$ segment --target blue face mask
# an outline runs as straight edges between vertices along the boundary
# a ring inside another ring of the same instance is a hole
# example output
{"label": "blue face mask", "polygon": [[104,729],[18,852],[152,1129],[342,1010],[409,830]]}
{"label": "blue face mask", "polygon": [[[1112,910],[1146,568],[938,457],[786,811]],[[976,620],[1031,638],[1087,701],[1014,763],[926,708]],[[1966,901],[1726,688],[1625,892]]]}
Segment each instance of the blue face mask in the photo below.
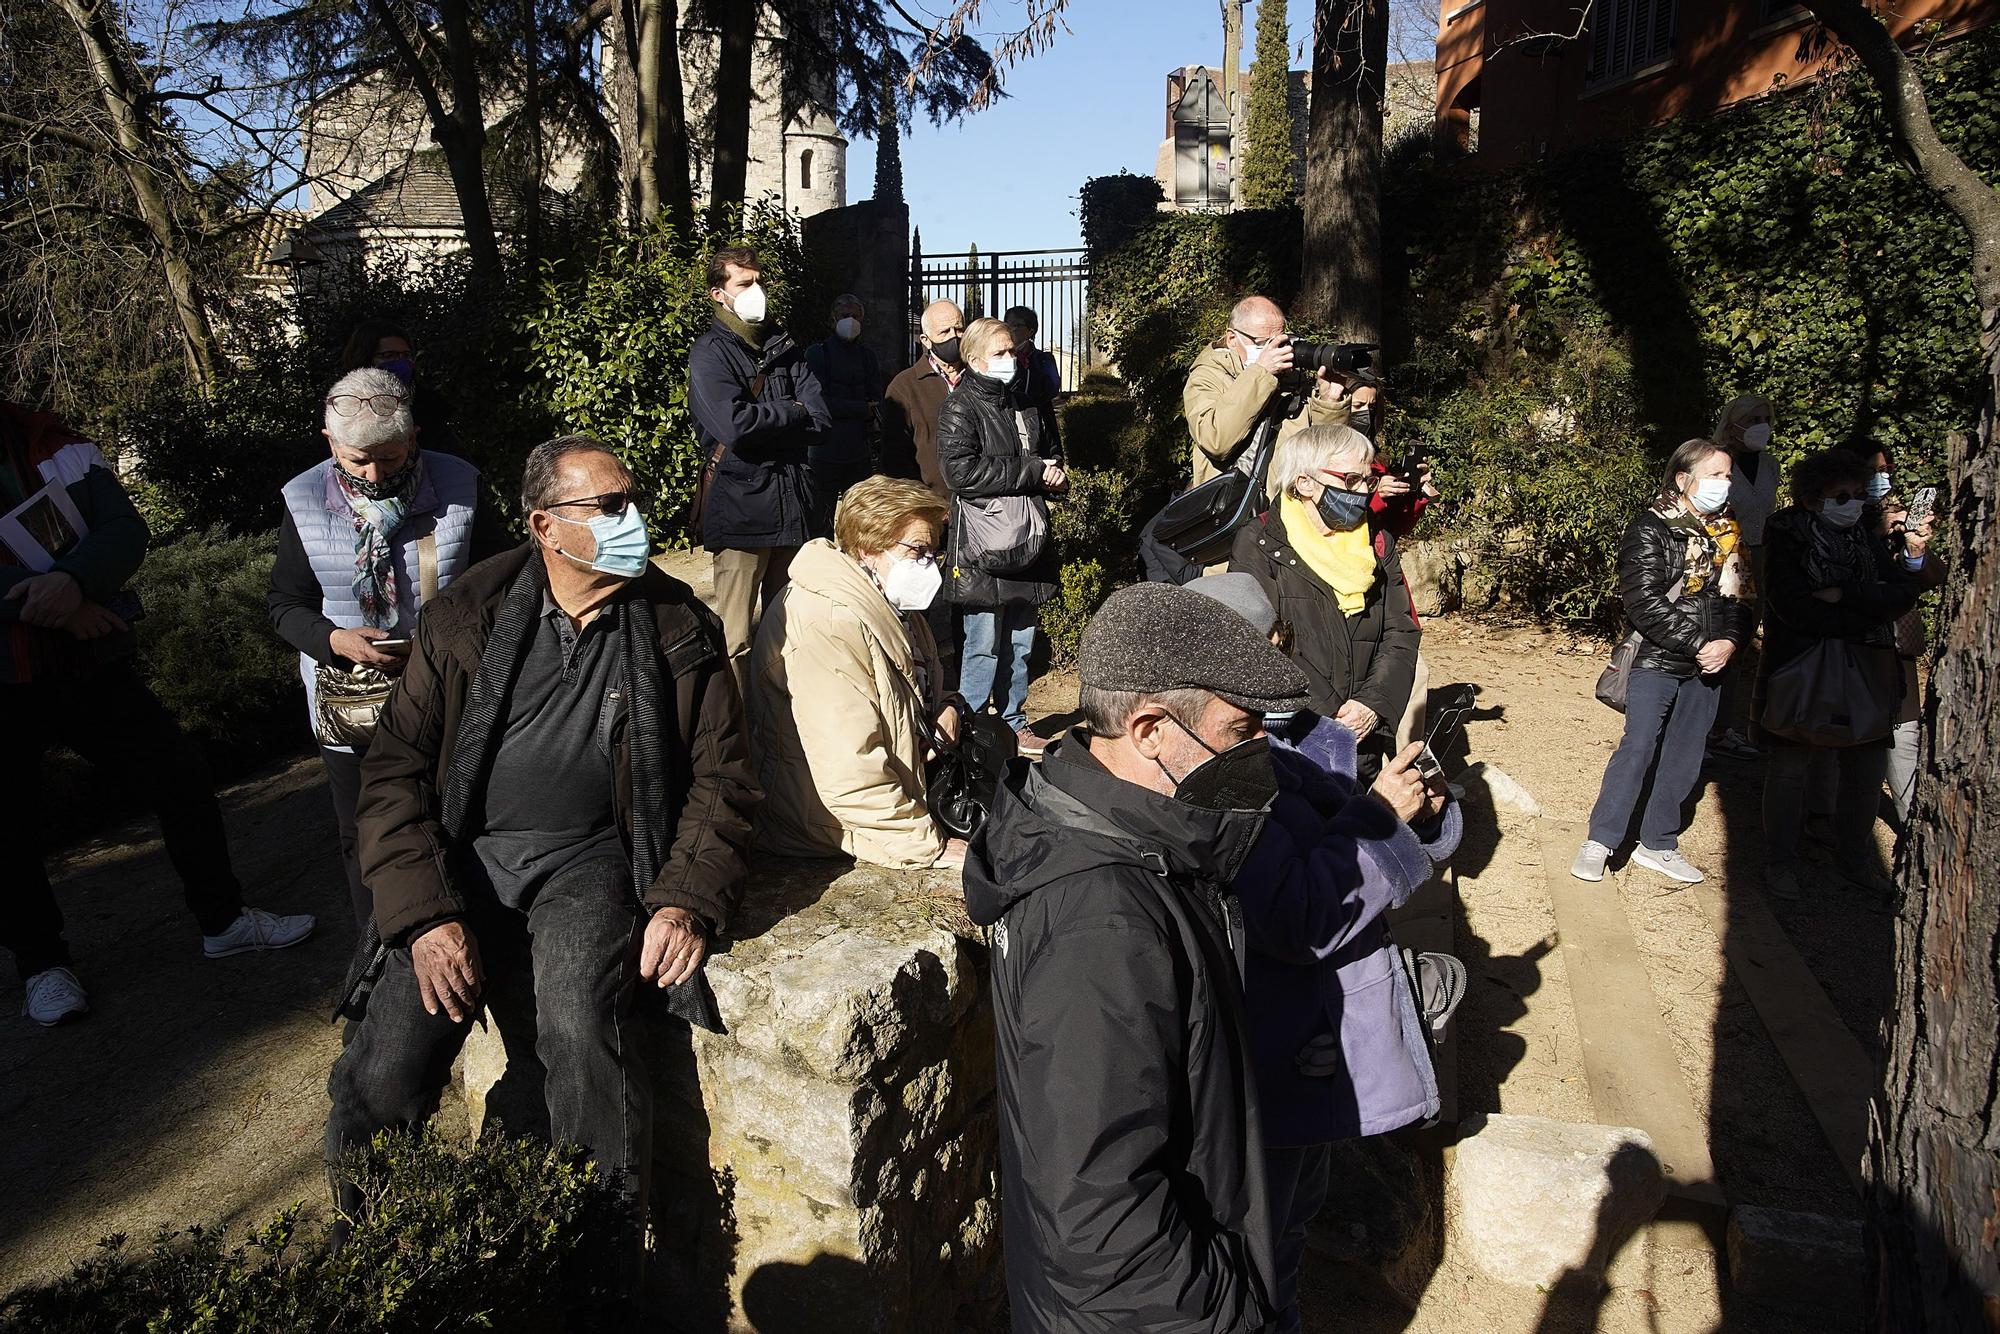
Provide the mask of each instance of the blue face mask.
{"label": "blue face mask", "polygon": [[626,579],[638,577],[647,567],[650,542],[644,519],[637,505],[628,503],[620,514],[614,515],[599,514],[583,522],[550,513],[560,521],[589,527],[595,539],[596,551],[594,558],[586,562],[565,551],[560,553],[573,561],[600,572]]}
{"label": "blue face mask", "polygon": [[1887,471],[1878,471],[1871,474],[1866,487],[1867,497],[1871,500],[1879,501],[1888,494],[1892,486],[1892,477]]}
{"label": "blue face mask", "polygon": [[1370,500],[1370,493],[1346,491],[1327,486],[1321,492],[1316,503],[1321,519],[1333,530],[1339,532],[1350,531],[1360,526],[1367,518]]}
{"label": "blue face mask", "polygon": [[1715,514],[1728,504],[1730,496],[1730,482],[1728,478],[1712,477],[1701,479],[1696,485],[1693,497],[1693,505],[1701,514]]}
{"label": "blue face mask", "polygon": [[378,363],[378,369],[386,370],[397,377],[407,386],[413,386],[415,371],[414,361],[407,357],[398,357]]}

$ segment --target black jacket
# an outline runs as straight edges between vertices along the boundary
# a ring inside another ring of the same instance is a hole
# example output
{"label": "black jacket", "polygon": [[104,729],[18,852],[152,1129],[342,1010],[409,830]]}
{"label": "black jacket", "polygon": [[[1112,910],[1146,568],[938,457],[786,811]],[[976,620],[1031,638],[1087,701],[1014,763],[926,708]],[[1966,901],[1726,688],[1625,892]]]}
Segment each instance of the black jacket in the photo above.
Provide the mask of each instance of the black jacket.
{"label": "black jacket", "polygon": [[835,336],[810,346],[805,353],[806,360],[821,389],[832,424],[812,446],[811,454],[826,461],[851,462],[873,461],[876,408],[883,396],[884,384],[874,352],[856,339],[853,343]]}
{"label": "black jacket", "polygon": [[1362,611],[1349,617],[1340,611],[1337,596],[1291,549],[1281,510],[1275,506],[1258,522],[1246,524],[1236,535],[1229,568],[1254,574],[1277,611],[1295,629],[1294,661],[1308,677],[1312,710],[1330,719],[1349,698],[1360,701],[1377,715],[1376,735],[1391,738],[1409,702],[1421,634],[1390,534],[1377,529],[1372,535],[1378,565]]}
{"label": "black jacket", "polygon": [[[692,344],[687,397],[695,420],[704,468],[719,443],[724,448],[702,515],[702,540],[709,551],[796,546],[813,539],[814,489],[806,451],[831,424],[818,381],[795,343],[782,330],[770,333],[760,353],[717,320]],[[751,394],[759,375],[764,378],[760,393]]]}
{"label": "black jacket", "polygon": [[[1823,639],[1836,638],[1860,644],[1894,647],[1894,621],[1914,606],[1924,588],[1919,576],[1904,570],[1882,542],[1870,536],[1862,524],[1843,533],[1813,532],[1820,522],[1810,513],[1795,506],[1774,513],[1766,528],[1766,616],[1756,695],[1759,699],[1772,671],[1792,661]],[[1867,572],[1865,577],[1840,583],[1842,599],[1832,603],[1813,596],[1814,583],[1805,570],[1816,535],[1822,541],[1854,544],[1853,563]]]}
{"label": "black jacket", "polygon": [[[938,417],[937,453],[943,481],[954,498],[981,499],[1011,495],[1043,495],[1044,464],[1058,457],[1038,411],[1020,391],[969,369],[944,401]],[[950,603],[977,608],[1016,605],[1038,606],[1054,595],[1059,578],[1058,560],[1052,537],[1042,557],[1026,571],[1000,576],[958,560],[956,536],[960,526],[954,523],[944,592]],[[1023,450],[1021,424],[1027,425],[1029,449]]]}
{"label": "black jacket", "polygon": [[1145,1330],[1152,1334],[1252,1334],[1271,1318],[1272,1237],[1238,966],[1216,897],[1262,830],[1263,818],[1199,810],[1117,779],[1092,756],[1080,731],[1053,744],[1040,767],[1016,762],[967,858],[963,884],[972,920],[993,927],[992,977],[999,1103],[1003,1227],[1012,1329],[1018,1334]]}
{"label": "black jacket", "polygon": [[1754,603],[1723,596],[1712,579],[1696,594],[1681,593],[1690,534],[1672,526],[1650,506],[1632,519],[1620,544],[1618,562],[1619,581],[1625,616],[1642,637],[1632,666],[1686,679],[1700,673],[1695,654],[1709,641],[1726,638],[1741,647],[1749,637]]}

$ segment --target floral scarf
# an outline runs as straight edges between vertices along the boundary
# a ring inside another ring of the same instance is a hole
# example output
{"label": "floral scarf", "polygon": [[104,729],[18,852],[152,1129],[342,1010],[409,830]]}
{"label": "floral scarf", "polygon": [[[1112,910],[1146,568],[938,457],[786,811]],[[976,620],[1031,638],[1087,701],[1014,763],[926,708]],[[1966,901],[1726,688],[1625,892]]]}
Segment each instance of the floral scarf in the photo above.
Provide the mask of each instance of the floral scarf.
{"label": "floral scarf", "polygon": [[1741,600],[1753,600],[1756,596],[1754,582],[1741,548],[1740,529],[1735,520],[1718,515],[1705,517],[1680,507],[1675,513],[1657,510],[1670,528],[1688,534],[1680,596],[1695,596],[1713,584],[1718,595]]}
{"label": "floral scarf", "polygon": [[413,452],[411,459],[398,473],[375,483],[349,475],[335,463],[334,476],[354,515],[355,543],[355,571],[351,585],[368,627],[393,630],[398,621],[399,592],[394,567],[394,549],[390,541],[408,516],[410,505],[421,488],[423,473],[421,452]]}

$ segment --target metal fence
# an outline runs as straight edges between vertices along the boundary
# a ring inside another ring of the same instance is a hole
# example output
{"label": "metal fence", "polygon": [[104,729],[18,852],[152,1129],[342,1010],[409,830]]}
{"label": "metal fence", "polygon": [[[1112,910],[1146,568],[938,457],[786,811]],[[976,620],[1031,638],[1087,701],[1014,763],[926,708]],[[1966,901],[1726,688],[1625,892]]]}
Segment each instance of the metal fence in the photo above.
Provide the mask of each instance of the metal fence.
{"label": "metal fence", "polygon": [[980,253],[976,248],[957,254],[924,255],[918,241],[912,245],[910,283],[910,326],[913,346],[922,309],[934,300],[951,300],[963,310],[968,322],[981,316],[1001,317],[1008,308],[1024,305],[1035,311],[1039,321],[1038,345],[1055,355],[1065,391],[1077,389],[1091,362],[1088,254],[1082,248]]}

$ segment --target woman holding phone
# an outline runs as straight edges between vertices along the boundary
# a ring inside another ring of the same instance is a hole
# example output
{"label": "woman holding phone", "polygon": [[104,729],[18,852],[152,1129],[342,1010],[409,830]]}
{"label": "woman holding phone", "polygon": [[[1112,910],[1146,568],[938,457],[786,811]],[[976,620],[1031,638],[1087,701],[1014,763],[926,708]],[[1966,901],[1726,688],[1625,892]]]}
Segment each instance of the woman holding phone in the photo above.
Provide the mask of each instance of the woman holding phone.
{"label": "woman holding phone", "polygon": [[390,370],[366,366],[343,375],[325,399],[323,432],[331,454],[283,487],[285,507],[267,605],[278,635],[299,651],[309,710],[332,795],[356,927],[365,929],[373,902],[360,874],[354,821],[365,742],[327,735],[317,698],[323,680],[339,686],[361,666],[391,677],[401,669],[423,600],[501,544],[475,535],[479,473],[462,459],[417,448],[408,386]]}

